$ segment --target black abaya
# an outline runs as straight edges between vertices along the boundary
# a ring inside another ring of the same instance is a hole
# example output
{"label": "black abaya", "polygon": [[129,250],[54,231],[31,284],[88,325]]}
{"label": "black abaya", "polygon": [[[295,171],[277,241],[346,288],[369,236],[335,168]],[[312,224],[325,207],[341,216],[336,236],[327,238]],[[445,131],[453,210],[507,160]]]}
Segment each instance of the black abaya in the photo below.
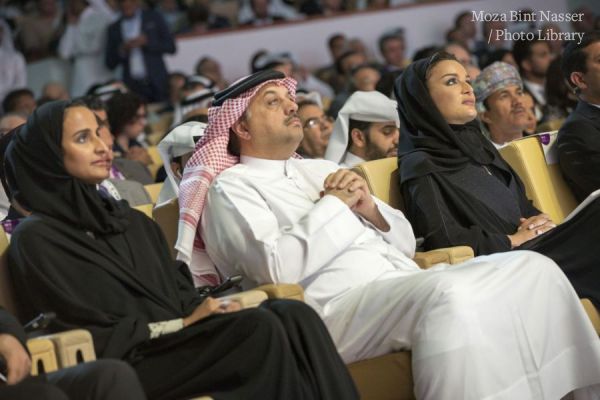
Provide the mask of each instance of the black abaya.
{"label": "black abaya", "polygon": [[[269,399],[352,399],[358,397],[353,383],[323,324],[309,307],[301,303],[279,300],[267,303],[262,308],[209,317],[177,332],[151,340],[148,323],[187,317],[201,303],[186,265],[172,261],[166,243],[158,225],[140,212],[130,209],[126,203],[100,197],[94,186],[84,184],[66,173],[62,164],[61,134],[65,102],[53,102],[38,108],[10,145],[7,156],[7,172],[11,188],[34,212],[14,230],[9,253],[9,265],[26,319],[42,311],[54,311],[57,316],[53,329],[60,330],[82,328],[90,330],[98,357],[124,359],[134,366],[149,397],[159,399],[187,398],[207,393],[216,399],[264,398]],[[38,158],[44,158],[43,167],[34,163]]]}
{"label": "black abaya", "polygon": [[[508,236],[517,232],[519,220],[514,218],[515,213],[525,218],[540,214],[526,197],[524,186],[517,175],[472,121],[464,125],[449,125],[435,106],[426,86],[426,73],[430,60],[420,60],[410,65],[396,83],[396,92],[401,120],[401,137],[399,147],[400,182],[407,215],[417,236],[425,237],[425,249],[464,245],[472,247],[476,256],[512,250]],[[566,274],[580,297],[589,297],[599,309],[600,307],[600,254],[595,248],[600,237],[600,202],[596,200],[574,219],[520,246],[518,250],[533,250],[552,258]],[[473,177],[472,168],[491,174],[488,179]],[[478,182],[465,182],[465,174]],[[501,194],[490,200],[490,193]],[[500,211],[512,206],[511,212]]]}

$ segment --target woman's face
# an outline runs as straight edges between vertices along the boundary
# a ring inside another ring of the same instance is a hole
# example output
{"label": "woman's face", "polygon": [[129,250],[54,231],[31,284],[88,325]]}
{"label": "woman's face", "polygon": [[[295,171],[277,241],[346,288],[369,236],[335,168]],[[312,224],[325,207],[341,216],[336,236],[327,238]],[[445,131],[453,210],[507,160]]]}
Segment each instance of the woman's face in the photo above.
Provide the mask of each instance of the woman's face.
{"label": "woman's face", "polygon": [[426,83],[431,97],[434,103],[446,121],[450,124],[461,125],[473,120],[477,115],[475,104],[475,97],[470,83],[470,79],[464,67],[458,62],[451,60],[445,60],[437,63],[430,71]]}
{"label": "woman's face", "polygon": [[63,122],[63,126],[62,145],[64,165],[67,172],[72,176],[88,184],[97,184],[108,178],[112,160],[109,151],[105,143],[100,139],[99,127],[94,113],[90,110],[84,107],[71,107],[66,110]]}
{"label": "woman's face", "polygon": [[135,116],[133,117],[129,123],[124,126],[122,133],[130,139],[135,139],[143,132],[145,127],[147,123],[147,113],[144,104],[138,108]]}

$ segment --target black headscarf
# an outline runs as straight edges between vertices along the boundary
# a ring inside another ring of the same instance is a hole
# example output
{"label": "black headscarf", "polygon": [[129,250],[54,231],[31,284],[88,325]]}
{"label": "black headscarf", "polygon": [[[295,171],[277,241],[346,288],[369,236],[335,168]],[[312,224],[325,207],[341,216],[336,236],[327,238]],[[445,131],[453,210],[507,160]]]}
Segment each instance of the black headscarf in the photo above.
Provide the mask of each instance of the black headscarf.
{"label": "black headscarf", "polygon": [[84,183],[68,174],[64,167],[62,146],[63,122],[65,111],[68,107],[77,104],[69,101],[54,101],[37,108],[24,125],[19,128],[7,149],[5,161],[6,176],[12,195],[28,210],[58,219],[76,227],[99,234],[116,233],[125,231],[128,225],[128,207],[126,202],[118,202],[113,199],[101,197],[97,190],[96,185]]}
{"label": "black headscarf", "polygon": [[453,171],[461,169],[468,163],[473,162],[483,165],[493,164],[504,170],[508,169],[493,146],[481,132],[476,120],[463,125],[452,125],[448,124],[434,103],[426,86],[426,74],[430,64],[438,56],[438,52],[433,57],[416,61],[407,67],[395,85],[395,93],[398,100],[398,108],[401,124],[400,128],[401,132],[399,146],[400,172],[402,182],[436,172]]}

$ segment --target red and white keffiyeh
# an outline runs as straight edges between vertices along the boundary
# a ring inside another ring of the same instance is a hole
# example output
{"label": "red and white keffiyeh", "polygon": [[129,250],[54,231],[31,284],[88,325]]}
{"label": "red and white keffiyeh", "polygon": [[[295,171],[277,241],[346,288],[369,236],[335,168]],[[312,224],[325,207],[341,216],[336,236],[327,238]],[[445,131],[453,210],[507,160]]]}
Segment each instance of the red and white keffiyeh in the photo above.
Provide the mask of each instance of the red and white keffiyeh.
{"label": "red and white keffiyeh", "polygon": [[185,166],[182,180],[179,189],[179,203],[180,211],[177,241],[175,247],[178,252],[177,259],[187,263],[194,279],[194,285],[199,286],[209,285],[214,286],[221,282],[221,277],[206,252],[204,243],[201,237],[199,228],[206,197],[210,184],[217,175],[226,169],[233,166],[239,162],[239,158],[227,152],[230,128],[244,113],[253,97],[264,85],[275,83],[286,87],[295,98],[296,82],[292,77],[266,81],[254,87],[234,98],[228,99],[219,107],[210,107],[208,114],[208,126],[204,135],[195,146],[194,153]]}

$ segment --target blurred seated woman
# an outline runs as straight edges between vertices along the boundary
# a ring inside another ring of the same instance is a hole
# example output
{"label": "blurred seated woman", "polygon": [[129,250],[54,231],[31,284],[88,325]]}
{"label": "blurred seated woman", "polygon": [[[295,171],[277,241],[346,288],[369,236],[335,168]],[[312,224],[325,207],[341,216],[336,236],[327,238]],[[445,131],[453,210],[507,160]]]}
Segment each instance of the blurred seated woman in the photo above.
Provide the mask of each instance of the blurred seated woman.
{"label": "blurred seated woman", "polygon": [[7,148],[5,165],[8,181],[14,197],[33,213],[14,230],[10,251],[9,264],[25,317],[51,310],[57,314],[54,330],[85,328],[92,333],[97,355],[102,358],[120,358],[130,363],[137,372],[148,397],[156,399],[188,398],[203,394],[219,399],[353,399],[357,397],[353,384],[321,320],[309,307],[300,302],[281,300],[268,301],[256,309],[238,311],[239,305],[210,298],[203,300],[194,289],[189,271],[185,264],[171,260],[165,241],[157,224],[123,202],[102,196],[95,186],[108,175],[107,162],[108,149],[99,136],[99,126],[92,111],[80,104],[63,101],[49,103],[39,108],[19,130]]}
{"label": "blurred seated woman", "polygon": [[476,120],[475,98],[465,69],[450,54],[438,53],[428,59],[420,60],[410,65],[396,83],[396,96],[399,100],[399,111],[401,122],[399,159],[401,187],[408,217],[417,236],[423,236],[425,249],[462,245],[471,246],[477,256],[516,249],[536,251],[553,259],[566,274],[580,297],[588,297],[600,308],[600,254],[595,248],[600,237],[600,201],[596,200],[569,221],[558,226],[545,214],[536,209],[526,196],[524,187],[519,178],[494,147],[482,134]]}
{"label": "blurred seated woman", "polygon": [[139,162],[146,166],[152,164],[152,160],[146,149],[148,145],[145,138],[145,130],[147,123],[147,114],[146,105],[143,99],[135,93],[129,92],[124,93],[118,93],[113,96],[106,102],[108,118],[110,129],[115,137],[113,148],[116,157],[122,157]]}

